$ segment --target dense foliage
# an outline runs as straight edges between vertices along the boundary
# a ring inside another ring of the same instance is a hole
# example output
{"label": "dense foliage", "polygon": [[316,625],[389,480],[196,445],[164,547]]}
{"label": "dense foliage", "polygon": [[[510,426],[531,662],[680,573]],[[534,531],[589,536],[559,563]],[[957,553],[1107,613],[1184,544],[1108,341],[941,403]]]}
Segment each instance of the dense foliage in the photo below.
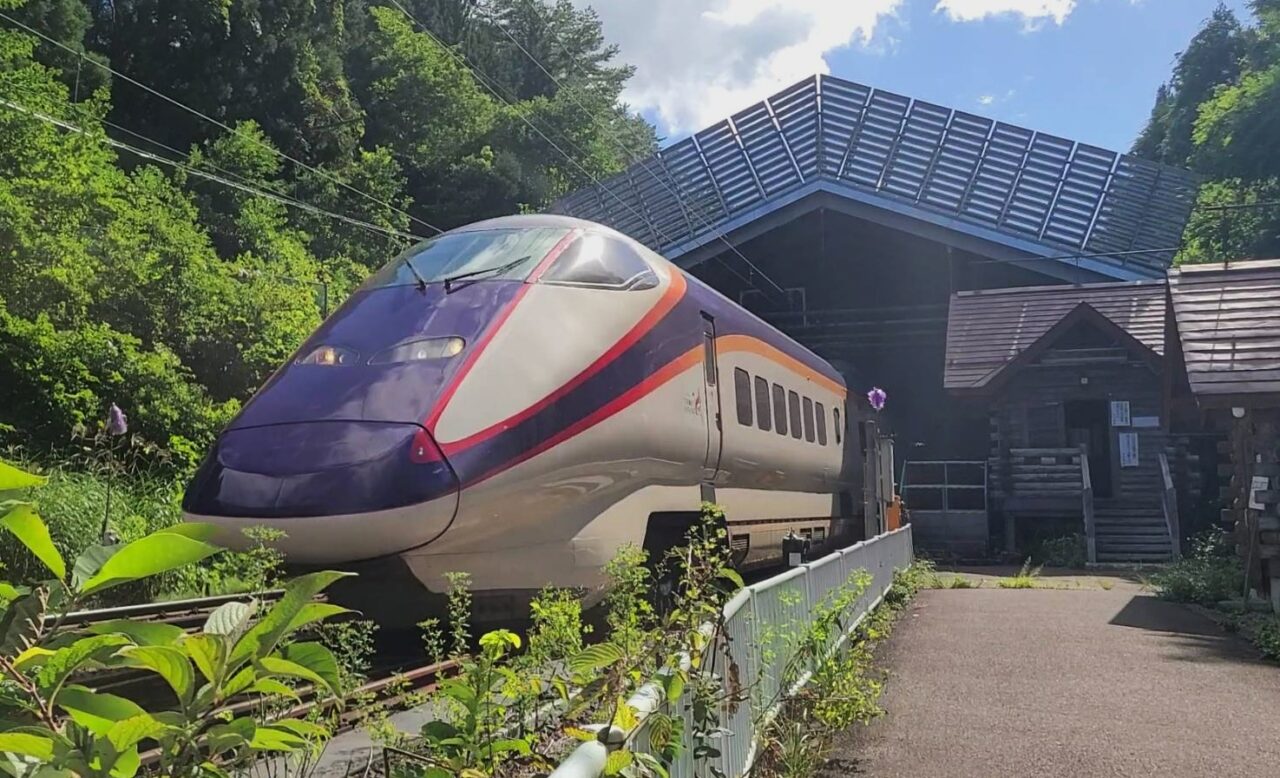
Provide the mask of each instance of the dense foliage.
{"label": "dense foliage", "polygon": [[1177,59],[1171,81],[1160,87],[1151,118],[1135,144],[1133,152],[1151,159],[1189,168],[1203,176],[1205,182],[1176,261],[1180,263],[1280,257],[1280,199],[1280,89],[1280,0],[1250,0],[1254,25],[1243,25],[1225,5],[1220,5]]}
{"label": "dense foliage", "polygon": [[478,219],[541,207],[557,195],[620,169],[655,146],[654,131],[617,101],[631,69],[616,64],[595,15],[564,0],[332,0],[0,0],[0,431],[44,449],[64,451],[77,425],[93,426],[111,400],[129,409],[138,433],[172,451],[175,466],[189,466],[217,429],[318,322],[322,313],[412,238]]}

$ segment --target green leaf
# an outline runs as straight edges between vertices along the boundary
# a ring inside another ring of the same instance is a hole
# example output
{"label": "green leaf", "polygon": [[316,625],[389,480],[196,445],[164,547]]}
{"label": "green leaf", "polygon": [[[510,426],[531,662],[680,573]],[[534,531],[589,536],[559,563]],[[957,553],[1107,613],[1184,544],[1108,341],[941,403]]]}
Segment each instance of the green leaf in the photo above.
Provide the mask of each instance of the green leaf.
{"label": "green leaf", "polygon": [[136,775],[141,766],[141,760],[136,745],[126,750],[118,756],[110,771],[110,778],[131,778]]}
{"label": "green leaf", "polygon": [[13,753],[31,757],[43,761],[48,761],[53,758],[54,742],[52,736],[39,735],[32,733],[15,731],[0,732],[0,753]]}
{"label": "green leaf", "polygon": [[68,646],[58,649],[45,663],[37,675],[37,683],[46,694],[56,696],[58,690],[71,674],[85,667],[99,664],[114,653],[121,646],[129,644],[129,639],[119,635],[99,635],[80,639]]}
{"label": "green leaf", "polygon": [[289,624],[287,631],[291,633],[311,623],[346,613],[351,613],[350,609],[329,603],[309,602],[303,607]]}
{"label": "green leaf", "polygon": [[246,691],[253,692],[268,697],[282,697],[296,700],[300,699],[295,690],[283,683],[272,678],[263,678],[256,681],[249,686]]}
{"label": "green leaf", "polygon": [[274,676],[294,677],[309,681],[319,686],[328,687],[328,682],[317,673],[302,665],[277,656],[268,656],[260,659],[257,664],[265,673]]}
{"label": "green leaf", "polygon": [[497,739],[490,743],[488,749],[491,754],[515,753],[525,756],[531,755],[531,749],[529,743],[523,739]]}
{"label": "green leaf", "polygon": [[292,732],[300,737],[316,742],[324,740],[330,736],[330,732],[325,727],[310,721],[295,719],[283,719],[272,722],[271,726]]}
{"label": "green leaf", "polygon": [[14,668],[19,669],[29,666],[41,666],[50,657],[54,655],[55,651],[39,646],[31,646],[20,653],[12,659],[12,664]]}
{"label": "green leaf", "polygon": [[120,721],[113,725],[107,734],[107,738],[118,751],[123,751],[137,745],[141,740],[158,737],[170,728],[147,713],[143,713]]}
{"label": "green leaf", "polygon": [[286,584],[283,596],[263,618],[241,637],[232,650],[229,663],[234,667],[251,658],[261,658],[273,651],[282,638],[288,634],[293,621],[313,597],[335,581],[351,574],[335,571],[320,571],[295,578]]}
{"label": "green leaf", "polygon": [[19,505],[0,519],[0,525],[7,529],[43,563],[59,580],[65,579],[66,573],[65,562],[52,541],[47,527],[34,510],[32,505],[23,503]]}
{"label": "green leaf", "polygon": [[734,585],[736,589],[740,589],[745,588],[745,582],[739,573],[733,569],[728,567],[724,567],[719,570],[719,577],[723,578],[729,581]]}
{"label": "green leaf", "polygon": [[222,664],[225,653],[225,642],[216,635],[205,634],[189,635],[183,640],[182,645],[188,655],[204,677],[210,682],[214,681]]}
{"label": "green leaf", "polygon": [[86,687],[77,685],[68,685],[61,690],[55,700],[55,704],[64,711],[77,723],[96,735],[105,736],[110,728],[117,722],[146,713],[142,708],[132,701],[118,696],[94,691]]}
{"label": "green leaf", "polygon": [[306,668],[324,680],[324,684],[332,694],[337,694],[341,684],[341,673],[338,662],[330,650],[322,644],[315,642],[306,642],[288,645],[283,652],[283,658]]}
{"label": "green leaf", "polygon": [[15,586],[7,582],[0,581],[0,604],[8,603],[29,592],[25,587],[21,588]]}
{"label": "green leaf", "polygon": [[111,545],[92,545],[85,549],[74,562],[72,572],[72,588],[77,589],[99,571],[103,564],[123,548],[125,544],[113,544]]}
{"label": "green leaf", "polygon": [[149,577],[199,561],[221,551],[219,547],[172,532],[158,532],[130,543],[105,562],[97,573],[78,589],[81,594],[91,594],[116,585]]}
{"label": "green leaf", "polygon": [[146,622],[121,619],[90,624],[85,630],[92,634],[117,634],[126,636],[139,645],[146,646],[166,646],[175,644],[185,633],[183,629],[174,625],[155,622]]}
{"label": "green leaf", "polygon": [[249,744],[254,750],[265,751],[280,751],[289,752],[298,750],[309,745],[305,739],[287,730],[273,726],[257,727]]}
{"label": "green leaf", "polygon": [[47,482],[47,478],[26,472],[4,462],[0,460],[0,492],[40,486]]}
{"label": "green leaf", "polygon": [[228,699],[245,691],[259,680],[258,668],[251,665],[242,669],[230,678],[223,686],[219,694],[222,699]]}
{"label": "green leaf", "polygon": [[603,772],[604,776],[614,776],[619,774],[633,763],[633,758],[632,752],[625,750],[620,750],[610,753],[607,757]]}
{"label": "green leaf", "polygon": [[236,749],[247,747],[255,732],[256,726],[252,719],[246,717],[242,717],[223,724],[213,725],[204,739],[204,745],[211,757]]}
{"label": "green leaf", "polygon": [[664,687],[665,697],[668,702],[675,702],[679,700],[683,694],[685,686],[685,680],[683,674],[679,672],[671,672],[665,679]]}
{"label": "green leaf", "polygon": [[623,651],[613,643],[604,642],[587,647],[569,660],[568,665],[571,671],[579,676],[594,673],[619,661],[623,658]]}
{"label": "green leaf", "polygon": [[258,608],[258,600],[252,600],[248,602],[231,602],[225,603],[211,612],[205,623],[203,629],[205,633],[230,637],[232,641],[237,640],[246,628]]}
{"label": "green leaf", "polygon": [[44,612],[44,600],[35,594],[26,594],[11,602],[4,611],[0,613],[0,655],[13,655],[21,652],[32,646],[43,624]]}
{"label": "green leaf", "polygon": [[125,657],[130,666],[146,669],[158,674],[168,683],[180,700],[187,702],[194,689],[194,672],[185,654],[177,648],[170,646],[131,646],[118,651],[120,656]]}

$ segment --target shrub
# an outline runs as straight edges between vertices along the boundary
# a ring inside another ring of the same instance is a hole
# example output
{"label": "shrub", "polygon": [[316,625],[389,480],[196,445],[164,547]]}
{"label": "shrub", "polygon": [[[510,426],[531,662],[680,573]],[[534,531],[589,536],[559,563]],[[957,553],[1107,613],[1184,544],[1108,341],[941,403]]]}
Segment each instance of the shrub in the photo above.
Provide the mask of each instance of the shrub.
{"label": "shrub", "polygon": [[1243,567],[1231,547],[1229,535],[1221,530],[1210,530],[1193,538],[1190,554],[1166,566],[1152,575],[1150,580],[1161,597],[1172,601],[1214,605],[1223,600],[1238,599],[1243,591],[1244,581]]}
{"label": "shrub", "polygon": [[1033,556],[1044,565],[1051,567],[1060,567],[1077,569],[1087,567],[1087,550],[1086,539],[1084,535],[1076,533],[1071,535],[1053,538],[1042,541],[1037,551]]}

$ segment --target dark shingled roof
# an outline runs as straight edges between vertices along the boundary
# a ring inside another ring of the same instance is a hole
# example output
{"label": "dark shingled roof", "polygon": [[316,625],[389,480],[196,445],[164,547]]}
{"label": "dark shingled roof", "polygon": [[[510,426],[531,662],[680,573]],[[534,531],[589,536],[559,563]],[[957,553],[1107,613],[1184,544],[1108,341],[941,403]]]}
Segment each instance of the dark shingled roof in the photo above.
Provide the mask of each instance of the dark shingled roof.
{"label": "dark shingled roof", "polygon": [[1157,355],[1164,354],[1165,285],[1163,281],[1130,282],[1032,287],[957,293],[951,297],[948,325],[944,384],[948,390],[977,390],[987,385],[1009,364],[1082,304],[1086,304]]}
{"label": "dark shingled roof", "polygon": [[1280,259],[1182,266],[1169,271],[1169,285],[1177,328],[1191,391],[1202,399],[1225,399],[1232,396],[1280,393]]}

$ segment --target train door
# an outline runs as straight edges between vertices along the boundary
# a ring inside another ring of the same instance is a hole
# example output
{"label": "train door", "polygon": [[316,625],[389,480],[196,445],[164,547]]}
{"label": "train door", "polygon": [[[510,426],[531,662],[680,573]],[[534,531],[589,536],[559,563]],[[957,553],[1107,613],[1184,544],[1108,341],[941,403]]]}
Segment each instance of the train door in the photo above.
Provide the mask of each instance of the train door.
{"label": "train door", "polygon": [[722,422],[718,384],[718,372],[715,342],[715,326],[713,317],[703,311],[704,336],[703,340],[704,378],[704,398],[706,411],[707,443],[704,462],[703,481],[714,482],[719,466],[722,447]]}

